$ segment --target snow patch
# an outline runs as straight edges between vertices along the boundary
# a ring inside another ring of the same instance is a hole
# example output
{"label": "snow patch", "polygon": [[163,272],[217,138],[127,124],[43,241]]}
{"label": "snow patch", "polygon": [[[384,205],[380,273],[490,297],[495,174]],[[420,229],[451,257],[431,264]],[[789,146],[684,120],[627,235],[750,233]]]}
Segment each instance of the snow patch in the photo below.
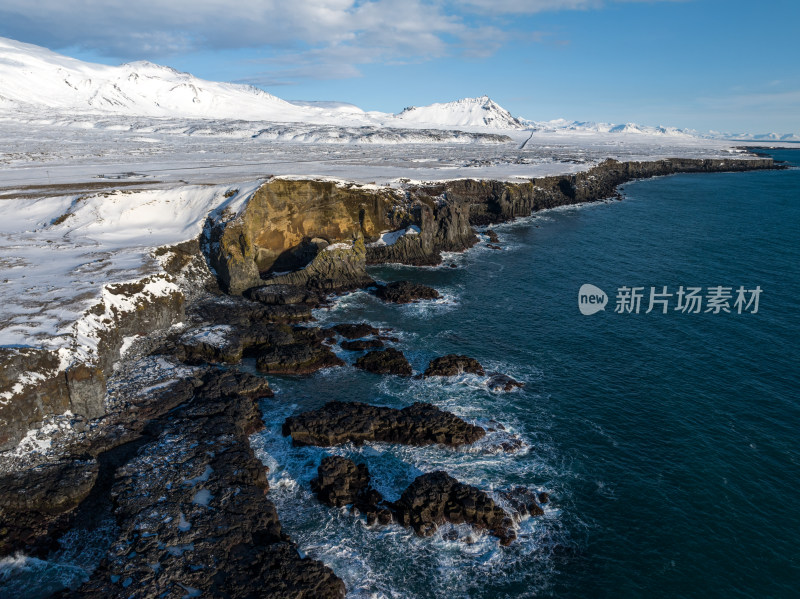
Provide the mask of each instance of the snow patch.
{"label": "snow patch", "polygon": [[412,235],[418,235],[421,231],[419,227],[415,225],[412,225],[407,228],[389,232],[389,231],[382,232],[378,240],[369,244],[368,247],[381,247],[394,245],[401,237]]}

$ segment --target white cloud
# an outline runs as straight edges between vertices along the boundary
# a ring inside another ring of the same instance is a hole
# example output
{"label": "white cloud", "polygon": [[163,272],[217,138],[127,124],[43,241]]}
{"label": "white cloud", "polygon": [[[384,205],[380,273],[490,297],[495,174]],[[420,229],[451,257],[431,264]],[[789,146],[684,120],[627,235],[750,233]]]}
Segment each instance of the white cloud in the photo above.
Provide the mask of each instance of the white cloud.
{"label": "white cloud", "polygon": [[110,0],[4,0],[0,6],[0,34],[55,49],[78,47],[110,57],[124,59],[162,59],[168,56],[199,50],[266,48],[274,66],[283,70],[283,75],[271,71],[266,78],[345,77],[358,76],[358,65],[374,62],[418,61],[458,53],[471,57],[485,57],[497,51],[509,38],[509,33],[493,26],[493,15],[533,13],[548,10],[569,10],[599,7],[603,0],[427,0],[240,0],[233,2],[225,0]]}
{"label": "white cloud", "polygon": [[53,47],[83,46],[117,58],[139,57],[143,53],[164,55],[189,49],[259,47],[288,48],[304,45],[323,47],[344,43],[370,43],[393,47],[398,51],[441,52],[445,44],[442,36],[461,33],[466,28],[458,17],[448,15],[437,5],[416,0],[401,3],[388,0],[360,2],[353,0],[241,0],[234,2],[219,0],[142,0],[107,0],[100,6],[92,0],[65,2],[61,0],[4,0],[0,8],[0,32],[12,38],[17,30],[29,41]]}

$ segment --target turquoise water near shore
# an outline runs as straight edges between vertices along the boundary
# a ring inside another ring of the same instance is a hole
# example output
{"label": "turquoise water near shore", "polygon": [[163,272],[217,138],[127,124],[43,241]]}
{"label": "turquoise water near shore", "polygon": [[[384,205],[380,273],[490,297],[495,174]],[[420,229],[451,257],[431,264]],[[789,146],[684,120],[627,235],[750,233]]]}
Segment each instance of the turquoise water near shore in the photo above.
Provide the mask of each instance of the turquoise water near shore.
{"label": "turquoise water near shore", "polygon": [[[795,597],[800,579],[800,401],[798,397],[800,265],[800,170],[726,174],[678,175],[624,185],[624,200],[551,211],[497,228],[504,251],[480,247],[447,259],[459,268],[376,267],[372,276],[385,280],[411,279],[438,287],[445,295],[443,301],[412,306],[387,305],[362,292],[342,297],[332,309],[319,312],[321,324],[367,320],[394,329],[417,372],[438,354],[463,353],[527,383],[524,389],[507,394],[491,393],[482,376],[435,382],[376,376],[348,368],[334,369],[305,379],[275,378],[276,398],[262,402],[267,429],[252,441],[270,470],[271,493],[285,527],[304,552],[329,564],[345,581],[352,597]],[[331,452],[366,462],[380,491],[393,500],[418,473],[440,469],[489,491],[521,483],[552,494],[545,517],[523,521],[518,542],[501,549],[495,540],[458,527],[421,540],[400,527],[370,528],[349,512],[320,506],[307,488],[320,460]],[[279,433],[285,417],[336,398],[400,407],[422,399],[488,427],[497,421],[506,427],[467,451],[373,445],[332,449],[294,448]],[[762,289],[758,313],[682,313],[673,309],[646,314],[647,295],[640,314],[614,313],[618,287],[663,288],[720,286]],[[602,288],[610,298],[605,311],[586,317],[577,310],[578,289],[586,282]],[[523,450],[508,454],[497,447],[512,437],[525,443]],[[800,164],[799,151],[770,151],[776,158]]]}

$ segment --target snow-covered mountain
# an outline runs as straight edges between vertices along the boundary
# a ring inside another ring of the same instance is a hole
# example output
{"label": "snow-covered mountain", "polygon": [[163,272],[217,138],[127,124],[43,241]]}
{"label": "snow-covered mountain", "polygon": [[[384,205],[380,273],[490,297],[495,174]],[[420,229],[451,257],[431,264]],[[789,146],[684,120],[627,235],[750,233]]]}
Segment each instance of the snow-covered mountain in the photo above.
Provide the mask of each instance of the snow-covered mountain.
{"label": "snow-covered mountain", "polygon": [[45,108],[63,112],[94,112],[156,117],[190,117],[259,120],[304,121],[310,114],[319,113],[318,118],[332,117],[339,110],[302,107],[294,105],[255,87],[206,81],[170,68],[147,62],[136,62],[115,66],[88,63],[61,55],[37,46],[0,38],[0,95],[3,101],[0,108],[35,109]]}
{"label": "snow-covered mountain", "polygon": [[89,63],[61,55],[41,47],[0,37],[0,111],[4,112],[120,115],[147,117],[222,119],[362,127],[422,128],[451,129],[455,127],[503,129],[523,129],[522,123],[487,97],[466,100],[405,111],[399,115],[377,112],[366,112],[355,105],[335,102],[288,102],[253,86],[207,81],[171,68],[143,61],[114,66]]}
{"label": "snow-covered mountain", "polygon": [[709,137],[727,139],[749,141],[762,141],[785,142],[800,142],[800,135],[792,133],[782,134],[773,132],[760,134],[744,133],[722,133],[710,132]]}
{"label": "snow-covered mountain", "polygon": [[[111,117],[122,119],[129,117],[169,120],[200,119],[211,125],[199,129],[207,135],[242,135],[273,138],[287,141],[397,143],[451,142],[470,143],[477,141],[493,143],[530,134],[649,136],[679,138],[695,137],[760,141],[799,141],[796,134],[727,134],[711,133],[700,135],[695,131],[670,127],[652,127],[629,123],[620,125],[566,120],[534,121],[516,117],[486,96],[408,108],[397,114],[365,111],[353,104],[315,101],[286,101],[253,86],[207,81],[171,68],[143,61],[114,66],[90,63],[64,56],[41,47],[0,37],[0,117],[83,126]],[[440,134],[442,130],[468,132],[457,136]],[[193,125],[187,128],[191,135],[197,128]],[[261,123],[254,132],[251,123]]]}
{"label": "snow-covered mountain", "polygon": [[437,124],[450,127],[487,127],[497,129],[522,129],[526,128],[525,124],[486,96],[476,98],[468,98],[446,103],[437,103],[421,107],[408,107],[398,114],[397,118],[405,122],[424,124]]}
{"label": "snow-covered mountain", "polygon": [[588,121],[572,121],[564,119],[558,119],[549,121],[534,121],[524,120],[526,127],[536,132],[557,133],[596,134],[600,133],[666,136],[675,137],[691,137],[696,135],[695,131],[671,127],[655,126],[645,126],[634,123],[628,123],[619,125],[608,123],[600,123]]}

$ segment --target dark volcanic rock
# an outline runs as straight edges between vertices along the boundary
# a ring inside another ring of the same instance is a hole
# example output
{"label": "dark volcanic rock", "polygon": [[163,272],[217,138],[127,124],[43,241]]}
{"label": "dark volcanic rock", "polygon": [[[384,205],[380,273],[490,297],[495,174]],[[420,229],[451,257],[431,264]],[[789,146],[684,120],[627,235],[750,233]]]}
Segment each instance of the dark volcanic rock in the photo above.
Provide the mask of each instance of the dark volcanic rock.
{"label": "dark volcanic rock", "polygon": [[274,393],[269,386],[267,379],[244,372],[231,370],[227,371],[213,371],[204,378],[202,392],[205,397],[222,398],[239,396],[250,399],[257,399],[265,397],[274,397]]}
{"label": "dark volcanic rock", "polygon": [[264,350],[257,356],[256,367],[260,372],[276,374],[292,374],[301,375],[313,373],[321,369],[345,365],[345,363],[328,348],[320,344],[315,346],[304,341],[290,344],[274,346]]}
{"label": "dark volcanic rock", "polygon": [[508,545],[516,538],[511,517],[490,498],[484,491],[458,481],[441,470],[417,477],[394,504],[395,516],[400,523],[412,527],[419,536],[431,536],[439,526],[447,522],[455,524],[467,523],[478,529],[486,529],[500,539],[501,544]]}
{"label": "dark volcanic rock", "polygon": [[312,305],[304,303],[297,304],[267,305],[238,296],[215,296],[201,300],[191,307],[191,315],[202,321],[232,325],[244,325],[258,323],[291,323],[311,320]]}
{"label": "dark volcanic rock", "polygon": [[538,500],[540,494],[525,487],[515,487],[499,493],[502,498],[506,500],[519,517],[528,516],[540,516],[544,514],[544,510],[540,507],[539,503],[545,503]]}
{"label": "dark volcanic rock", "polygon": [[331,456],[323,459],[318,469],[318,476],[311,481],[311,488],[322,502],[335,507],[339,507],[356,503],[359,497],[367,491],[370,485],[370,476],[366,465],[362,464],[357,465],[350,460],[339,456]]}
{"label": "dark volcanic rock", "polygon": [[205,385],[197,390],[192,401],[151,424],[148,430],[151,437],[133,458],[118,470],[112,492],[119,532],[106,557],[89,581],[71,596],[83,598],[185,596],[195,593],[210,597],[341,598],[346,592],[343,584],[326,565],[300,556],[294,543],[283,533],[274,505],[266,498],[267,482],[263,465],[257,460],[246,437],[262,425],[257,403],[235,391],[241,388],[247,395],[264,393],[247,374],[215,371],[205,377]]}
{"label": "dark volcanic rock", "polygon": [[490,243],[488,243],[485,245],[491,249],[497,250],[501,250],[502,249],[500,246]]}
{"label": "dark volcanic rock", "polygon": [[488,238],[491,243],[496,244],[500,241],[498,236],[496,232],[491,229],[487,229],[485,234],[489,237]]}
{"label": "dark volcanic rock", "polygon": [[386,285],[378,286],[375,292],[376,296],[386,301],[397,303],[410,303],[422,300],[429,300],[438,299],[441,297],[438,291],[428,286],[422,284],[405,281],[397,281]]}
{"label": "dark volcanic rock", "polygon": [[318,468],[318,476],[311,481],[311,488],[322,502],[335,507],[350,505],[366,515],[368,524],[379,522],[384,525],[392,522],[392,515],[390,510],[384,503],[382,495],[370,485],[370,476],[366,464],[356,464],[350,460],[339,456],[325,457]]}
{"label": "dark volcanic rock", "polygon": [[40,465],[25,471],[9,473],[0,477],[0,556],[16,550],[30,547],[46,535],[61,532],[54,529],[65,522],[56,522],[55,516],[71,512],[89,495],[98,475],[98,465],[95,459],[66,459]]}
{"label": "dark volcanic rock", "polygon": [[403,354],[399,350],[392,348],[389,349],[372,351],[359,358],[355,364],[356,367],[362,369],[378,374],[395,374],[399,375],[410,376],[413,372],[409,363]]}
{"label": "dark volcanic rock", "polygon": [[343,349],[351,351],[360,351],[384,348],[384,343],[379,339],[373,339],[365,340],[357,339],[359,340],[347,341],[342,341],[340,345]]}
{"label": "dark volcanic rock", "polygon": [[472,358],[462,355],[450,354],[432,360],[423,374],[423,377],[442,376],[454,376],[464,373],[468,373],[480,375],[484,375],[484,369],[478,361]]}
{"label": "dark volcanic rock", "polygon": [[315,307],[321,304],[322,299],[318,293],[301,286],[282,284],[276,284],[252,288],[247,290],[244,295],[248,298],[266,305],[279,305],[308,304]]}
{"label": "dark volcanic rock", "polygon": [[321,408],[288,418],[283,425],[283,434],[292,436],[294,445],[330,446],[350,442],[359,445],[369,441],[378,441],[411,445],[426,445],[438,443],[450,446],[458,446],[475,442],[485,435],[484,430],[430,404],[416,403],[401,410],[385,407],[373,406],[358,402],[330,402]]}
{"label": "dark volcanic rock", "polygon": [[371,336],[375,336],[380,334],[380,330],[367,323],[359,323],[355,324],[339,324],[327,329],[345,338],[351,340]]}
{"label": "dark volcanic rock", "polygon": [[503,391],[507,392],[511,391],[515,388],[519,388],[524,387],[524,383],[519,382],[508,376],[503,374],[493,374],[486,383],[489,389],[496,392]]}

